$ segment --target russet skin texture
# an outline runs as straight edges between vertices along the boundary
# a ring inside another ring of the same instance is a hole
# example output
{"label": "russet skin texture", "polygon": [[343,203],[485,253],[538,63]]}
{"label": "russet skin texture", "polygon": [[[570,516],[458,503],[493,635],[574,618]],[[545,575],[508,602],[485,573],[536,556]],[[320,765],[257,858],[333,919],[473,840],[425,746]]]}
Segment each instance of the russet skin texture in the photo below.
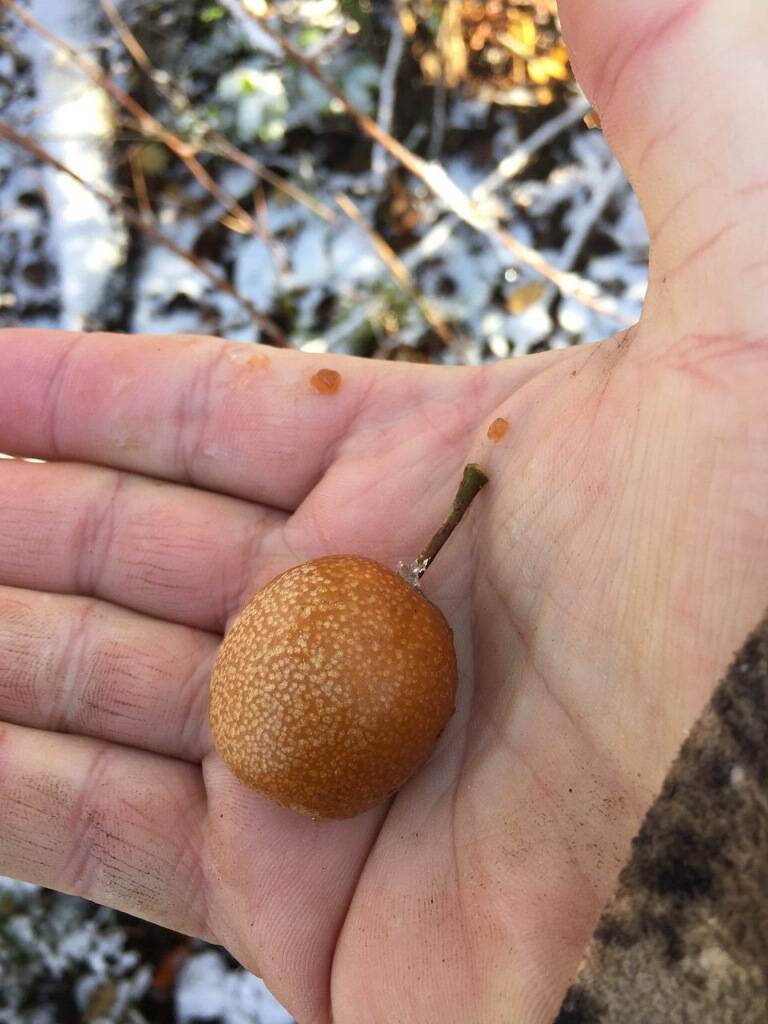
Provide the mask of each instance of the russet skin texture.
{"label": "russet skin texture", "polygon": [[355,556],[330,556],[297,566],[272,580],[249,601],[226,636],[213,669],[209,712],[214,742],[228,767],[241,782],[278,803],[308,816],[327,819],[352,817],[385,800],[402,786],[428,757],[454,709],[457,670],[451,630],[441,612],[398,575],[371,559]]}

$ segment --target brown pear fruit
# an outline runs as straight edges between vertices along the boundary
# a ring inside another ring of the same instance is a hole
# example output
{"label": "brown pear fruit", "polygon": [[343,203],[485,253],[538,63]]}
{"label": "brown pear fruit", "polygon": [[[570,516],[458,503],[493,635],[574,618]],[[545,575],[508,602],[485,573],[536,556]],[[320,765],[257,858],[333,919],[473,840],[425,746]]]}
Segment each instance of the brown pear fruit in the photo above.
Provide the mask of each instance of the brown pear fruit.
{"label": "brown pear fruit", "polygon": [[232,773],[247,786],[279,804],[318,819],[348,818],[373,807],[397,791],[426,762],[455,707],[457,668],[452,633],[441,611],[421,594],[417,583],[486,479],[479,467],[469,466],[451,511],[434,538],[403,576],[370,559],[356,555],[332,555],[301,564],[276,577],[253,596],[227,632],[214,665],[209,700],[209,717],[215,746]]}
{"label": "brown pear fruit", "polygon": [[427,758],[454,709],[457,670],[451,630],[441,612],[400,576],[372,560],[356,556],[331,556],[299,565],[271,581],[249,601],[226,636],[215,664],[210,699],[210,718],[215,745],[233,774],[244,784],[283,805],[317,818],[351,817],[379,803],[400,788]]}

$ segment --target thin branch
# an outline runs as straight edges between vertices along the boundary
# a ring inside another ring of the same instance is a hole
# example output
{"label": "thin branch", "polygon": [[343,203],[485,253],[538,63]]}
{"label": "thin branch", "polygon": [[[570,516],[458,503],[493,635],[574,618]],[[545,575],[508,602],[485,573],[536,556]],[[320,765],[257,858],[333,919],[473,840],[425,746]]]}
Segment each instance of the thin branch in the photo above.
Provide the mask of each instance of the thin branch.
{"label": "thin branch", "polygon": [[432,121],[428,147],[428,154],[431,161],[439,159],[444,143],[447,125],[448,103],[448,90],[443,73],[433,88],[433,102]]}
{"label": "thin branch", "polygon": [[223,6],[227,8],[239,22],[247,27],[251,21],[267,36],[280,46],[285,54],[301,64],[323,87],[328,93],[336,98],[349,115],[355,119],[363,131],[379,144],[416,176],[422,177],[428,165],[419,157],[408,150],[388,132],[380,128],[377,123],[349,100],[340,88],[328,79],[315,60],[309,57],[280,32],[270,25],[266,16],[256,12],[247,5],[253,0],[222,0]]}
{"label": "thin branch", "polygon": [[534,155],[561,133],[580,121],[591,108],[589,102],[582,97],[578,97],[564,111],[546,121],[511,152],[501,160],[497,167],[472,189],[471,198],[477,202],[482,202],[509,180],[519,174],[530,162]]}
{"label": "thin branch", "polygon": [[81,55],[70,45],[43,25],[17,4],[15,0],[0,0],[4,7],[16,14],[27,26],[53,46],[62,52],[93,81],[107,92],[136,119],[143,131],[160,139],[185,165],[201,186],[213,196],[231,215],[246,224],[251,231],[256,232],[257,226],[251,215],[210,176],[195,155],[195,148],[181,139],[165,127],[88,58]]}
{"label": "thin branch", "polygon": [[[507,181],[521,172],[540,149],[581,119],[589,104],[585,99],[576,99],[568,108],[543,124],[501,161],[497,167],[472,189],[470,196],[472,200],[480,204],[488,203],[493,193]],[[424,259],[430,257],[447,243],[456,225],[459,221],[452,212],[447,212],[442,218],[438,219],[414,245],[403,258],[405,264],[411,271]],[[587,290],[590,283],[585,281],[580,285]],[[571,269],[567,266],[559,269]]]}
{"label": "thin branch", "polygon": [[130,206],[116,199],[104,191],[87,182],[28,136],[19,133],[7,123],[0,121],[0,135],[25,150],[40,161],[67,175],[119,214],[135,228],[185,261],[209,279],[216,288],[227,293],[243,307],[264,332],[278,347],[290,347],[288,340],[279,327],[236,290],[230,282],[209,268],[192,254],[182,248],[157,228],[154,223],[145,219]]}
{"label": "thin branch", "polygon": [[[576,99],[566,110],[547,121],[527,138],[484,179],[472,191],[471,196],[487,202],[494,191],[503,185],[508,178],[516,176],[542,147],[581,119],[590,106],[584,99]],[[447,212],[431,226],[428,230],[400,259],[406,270],[412,273],[422,261],[431,257],[446,245],[458,221],[453,213]],[[365,320],[375,320],[383,308],[383,304],[377,297],[360,306],[344,321],[328,333],[329,348],[333,349],[343,338],[359,329]],[[569,272],[580,249],[581,245],[572,256],[564,260],[560,267],[560,271]],[[575,243],[573,231],[563,250],[570,251]],[[545,302],[551,301],[552,289],[545,296]],[[602,210],[610,195],[600,204]],[[615,184],[609,189],[612,195]],[[583,284],[589,288],[589,281]]]}
{"label": "thin branch", "polygon": [[598,286],[572,272],[561,270],[534,248],[520,241],[508,230],[500,226],[493,215],[480,212],[467,196],[450,180],[441,165],[430,165],[430,174],[443,183],[441,188],[451,196],[451,210],[463,221],[491,238],[514,255],[518,262],[537,272],[556,286],[563,295],[571,296],[585,306],[602,315],[628,325],[635,323],[618,310],[614,299],[601,295]]}
{"label": "thin branch", "polygon": [[129,164],[134,191],[141,216],[154,221],[154,212],[152,208],[144,172],[141,162],[141,146],[137,145],[132,147],[128,155]]}
{"label": "thin branch", "polygon": [[453,342],[451,331],[435,308],[418,290],[414,284],[407,268],[382,236],[370,226],[359,207],[346,195],[339,193],[335,198],[340,207],[367,235],[379,257],[386,266],[397,283],[413,300],[430,326],[446,346]]}
{"label": "thin branch", "polygon": [[296,185],[274,173],[263,164],[238,148],[220,133],[210,130],[208,134],[208,140],[204,148],[207,152],[223,157],[244,168],[304,206],[317,216],[330,224],[336,220],[336,214],[326,205]]}
{"label": "thin branch", "polygon": [[248,19],[256,24],[259,30],[281,46],[285,54],[295,60],[333,96],[366,134],[385,149],[407,169],[426,184],[437,198],[460,219],[510,252],[518,262],[532,269],[556,285],[562,293],[571,296],[589,308],[620,323],[631,323],[617,308],[614,299],[600,294],[600,289],[575,275],[561,271],[537,251],[521,242],[502,226],[494,214],[477,206],[456,184],[439,164],[430,164],[409,150],[350,101],[342,91],[328,79],[317,63],[311,59],[281,32],[270,25],[267,16],[252,9],[249,5],[253,0],[221,0],[238,20]]}
{"label": "thin branch", "polygon": [[[623,171],[619,163],[614,159],[598,181],[586,206],[580,208],[577,222],[571,231],[562,248],[560,255],[560,266],[563,271],[569,272],[581,253],[598,220],[615,193],[625,179]],[[538,301],[546,308],[554,297],[554,287],[550,284]]]}
{"label": "thin branch", "polygon": [[620,164],[613,157],[608,167],[598,180],[588,204],[579,211],[578,221],[572,230],[561,250],[561,267],[568,271],[577,260],[596,223],[617,190],[626,180]]}
{"label": "thin branch", "polygon": [[[307,208],[317,216],[332,223],[337,216],[330,208],[293,183],[276,174],[264,165],[237,147],[224,135],[202,122],[203,140],[196,148],[224,158],[244,168]],[[182,89],[167,72],[155,67],[137,39],[111,0],[100,0],[103,10],[120,37],[123,44],[140,69],[149,77],[155,87],[174,109],[187,113],[194,112],[194,106]]]}
{"label": "thin branch", "polygon": [[123,45],[137,65],[148,75],[152,77],[153,68],[147,55],[111,0],[100,0],[102,10],[119,36]]}
{"label": "thin branch", "polygon": [[[405,48],[405,33],[399,17],[395,14],[391,19],[391,33],[385,60],[381,75],[379,87],[379,98],[377,114],[377,122],[382,130],[391,134],[396,94],[396,79]],[[387,170],[387,161],[384,148],[376,145],[373,150],[372,171],[377,178],[382,179]]]}
{"label": "thin branch", "polygon": [[462,479],[451,507],[438,530],[411,565],[399,567],[404,578],[417,584],[434,560],[463,518],[478,493],[488,482],[488,477],[482,467],[475,463],[465,466]]}
{"label": "thin branch", "polygon": [[309,52],[309,56],[315,59],[319,58],[332,51],[343,40],[347,33],[347,27],[350,22],[346,17],[342,15],[342,20],[321,39]]}

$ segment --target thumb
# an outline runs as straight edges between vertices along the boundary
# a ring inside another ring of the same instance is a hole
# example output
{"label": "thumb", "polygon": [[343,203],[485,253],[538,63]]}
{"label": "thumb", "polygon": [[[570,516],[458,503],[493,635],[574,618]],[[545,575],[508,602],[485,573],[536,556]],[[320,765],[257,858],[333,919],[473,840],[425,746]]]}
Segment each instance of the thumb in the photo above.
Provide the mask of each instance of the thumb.
{"label": "thumb", "polygon": [[560,13],[577,77],[599,113],[605,134],[634,186],[644,210],[651,239],[650,286],[646,314],[660,305],[694,327],[728,321],[729,330],[766,319],[768,298],[768,3],[757,0],[560,0]]}

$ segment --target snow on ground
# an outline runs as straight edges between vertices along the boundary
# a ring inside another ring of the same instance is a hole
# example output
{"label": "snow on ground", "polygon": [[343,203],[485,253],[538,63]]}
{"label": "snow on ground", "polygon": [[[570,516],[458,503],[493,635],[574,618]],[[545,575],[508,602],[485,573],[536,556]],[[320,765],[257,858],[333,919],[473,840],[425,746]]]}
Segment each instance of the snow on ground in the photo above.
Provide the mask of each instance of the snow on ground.
{"label": "snow on ground", "polygon": [[[631,322],[640,312],[647,273],[647,235],[636,203],[600,132],[586,130],[580,120],[587,106],[578,94],[524,135],[514,112],[502,110],[490,120],[489,105],[458,93],[448,106],[448,126],[457,140],[430,173],[448,189],[458,187],[520,242],[538,249],[558,270],[575,271],[614,306],[615,315],[604,315],[548,285],[536,292],[539,277],[486,234],[461,224],[421,182],[409,182],[408,243],[395,243],[416,289],[449,327],[457,344],[429,354],[445,362],[476,362],[595,340]],[[172,67],[162,75],[204,98],[203,113],[153,108],[165,123],[199,137],[211,123],[321,201],[333,219],[324,219],[274,190],[258,214],[259,234],[222,229],[222,208],[187,174],[150,179],[151,215],[170,239],[231,280],[236,289],[260,311],[278,318],[296,345],[387,356],[406,348],[423,349],[428,332],[423,313],[398,284],[362,229],[338,211],[336,194],[351,195],[370,224],[389,212],[382,204],[382,175],[368,163],[352,169],[331,166],[344,162],[344,144],[333,144],[333,103],[305,73],[286,65],[264,41],[244,57],[243,38],[229,20],[216,18],[206,45],[198,41],[179,54],[164,54]],[[108,325],[155,333],[213,332],[243,341],[257,340],[260,331],[236,299],[216,289],[202,272],[153,241],[136,235],[125,282],[123,227],[75,183],[48,169],[41,172],[47,209],[29,211],[6,182],[7,203],[20,232],[49,215],[58,272],[59,323],[71,327],[98,321],[104,292],[122,294],[126,316]],[[114,128],[114,104],[41,42],[30,43],[28,32],[24,41],[34,60],[39,94],[38,117],[50,150],[102,188],[113,187],[107,144]],[[345,42],[344,21],[336,0],[323,0],[313,27],[316,49],[335,39],[325,65],[370,113],[376,110],[374,83],[382,53]],[[85,50],[105,34],[87,0],[35,0],[34,9],[44,22]],[[221,187],[250,210],[259,181],[250,171],[219,161],[211,167]],[[15,276],[0,301],[22,308],[24,284]],[[176,0],[165,0],[157,23],[171,38]],[[309,20],[315,5],[283,2]],[[542,174],[541,162],[554,158],[554,167]],[[477,140],[488,142],[481,159]],[[594,274],[588,253],[596,248]],[[387,233],[405,229],[393,223]]]}
{"label": "snow on ground", "polygon": [[[146,961],[131,934],[121,925],[115,912],[72,896],[52,893],[39,887],[0,876],[0,1024],[65,1024],[63,1001],[67,1005],[66,1022],[73,1008],[89,1024],[156,1024],[140,1011],[152,987],[157,965]],[[251,973],[228,962],[220,951],[197,941],[196,948],[185,959],[175,981],[174,1003],[176,1024],[211,1022],[218,1024],[291,1024],[293,1018],[271,995],[263,982]]]}
{"label": "snow on ground", "polygon": [[[128,237],[122,224],[106,205],[79,183],[49,167],[43,170],[54,251],[57,259],[61,304],[60,322],[63,327],[79,330],[98,318],[113,276],[124,262]],[[109,96],[66,58],[40,39],[32,44],[37,100],[36,131],[45,138],[48,151],[88,183],[108,193],[113,190],[109,148],[114,130],[114,114]],[[89,51],[98,39],[91,0],[33,0],[31,12],[44,26],[70,42],[78,51]]]}
{"label": "snow on ground", "polygon": [[[20,317],[29,326],[58,326],[60,322],[60,294],[56,261],[50,241],[50,218],[44,190],[44,170],[29,157],[3,142],[0,146],[0,326],[16,323]],[[0,110],[20,130],[27,129],[34,115],[35,101],[34,76],[29,54],[33,47],[26,33],[17,23],[0,14],[0,34],[7,44],[0,54]]]}
{"label": "snow on ground", "polygon": [[140,954],[128,947],[125,933],[116,925],[114,912],[71,896],[49,893],[34,886],[0,877],[0,1024],[44,1023],[62,1024],[62,1007],[55,982],[67,978],[72,1004],[84,1015],[99,996],[105,1008],[104,1021],[120,1022],[125,1009],[141,998],[148,989],[152,974],[151,965],[142,964]]}
{"label": "snow on ground", "polygon": [[216,952],[212,950],[191,956],[184,965],[179,976],[176,997],[176,1008],[179,1024],[195,1021],[220,1021],[224,1024],[252,1024],[257,1021],[261,1024],[290,1024],[293,1019],[273,998],[262,981],[248,972],[228,970],[223,958]]}

